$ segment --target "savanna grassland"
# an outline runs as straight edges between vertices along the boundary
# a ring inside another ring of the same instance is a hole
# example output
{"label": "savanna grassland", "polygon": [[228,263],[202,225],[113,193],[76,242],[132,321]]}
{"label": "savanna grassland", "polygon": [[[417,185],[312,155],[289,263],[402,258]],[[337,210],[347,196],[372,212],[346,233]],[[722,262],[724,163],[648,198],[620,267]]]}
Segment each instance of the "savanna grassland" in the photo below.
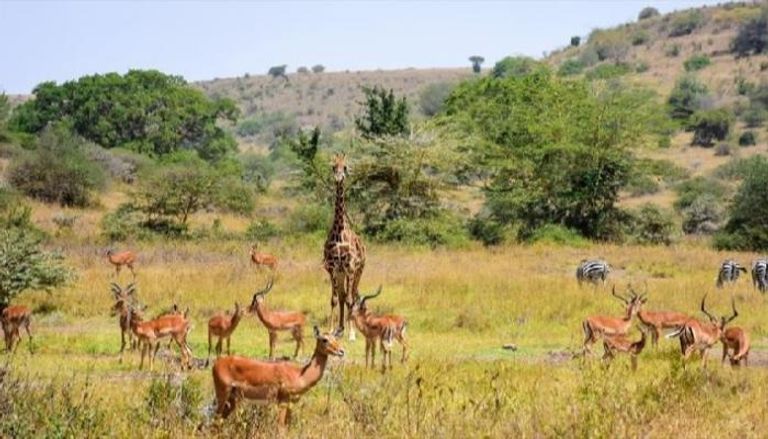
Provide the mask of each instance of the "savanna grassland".
{"label": "savanna grassland", "polygon": [[[388,437],[417,436],[553,436],[582,437],[637,436],[666,437],[673,433],[696,438],[721,432],[744,437],[760,436],[766,421],[762,414],[768,397],[761,383],[766,377],[764,298],[743,279],[731,290],[714,290],[714,268],[724,256],[691,241],[671,248],[612,246],[573,248],[550,246],[510,246],[498,249],[426,250],[372,245],[362,285],[365,292],[383,284],[385,292],[375,302],[376,311],[401,313],[409,318],[410,361],[387,376],[364,368],[363,340],[345,341],[346,359],[333,362],[325,378],[298,403],[290,435],[303,437],[352,436],[374,433]],[[52,294],[29,293],[24,300],[39,311],[34,320],[34,355],[26,352],[26,339],[15,356],[5,356],[11,376],[25,379],[18,389],[5,380],[5,397],[29,399],[31,412],[15,413],[5,419],[4,431],[22,436],[25,427],[51,435],[157,437],[220,434],[271,434],[276,410],[247,405],[226,422],[211,420],[213,393],[209,367],[182,373],[176,360],[179,352],[162,349],[154,372],[140,371],[135,351],[118,363],[119,337],[117,318],[109,315],[111,271],[98,246],[72,245],[63,249],[79,275],[75,283]],[[710,309],[726,314],[731,292],[735,295],[740,313],[735,323],[751,331],[754,346],[749,369],[737,370],[719,365],[719,345],[713,350],[708,370],[697,365],[681,370],[678,343],[662,340],[658,349],[649,348],[641,354],[638,372],[632,373],[624,356],[605,369],[597,354],[588,360],[570,358],[581,347],[581,321],[590,314],[621,315],[623,306],[610,296],[608,288],[577,287],[573,274],[575,260],[601,254],[617,268],[610,280],[622,292],[628,283],[649,286],[649,309],[676,309],[696,315],[701,294],[709,292]],[[206,355],[206,321],[214,313],[250,301],[252,292],[264,283],[269,273],[251,268],[246,249],[238,242],[141,245],[137,279],[140,303],[148,305],[149,316],[177,303],[190,309],[194,326],[189,337],[199,367]],[[275,244],[269,248],[281,257],[281,267],[267,305],[273,308],[305,310],[311,322],[326,328],[330,287],[320,263],[321,238]],[[253,315],[246,317],[231,339],[236,355],[266,357],[267,333]],[[293,344],[281,336],[278,354],[290,355]],[[508,342],[518,346],[515,352],[501,349]],[[745,263],[753,254],[734,254]],[[308,337],[306,358],[313,344]],[[131,277],[123,272],[123,284]]]}

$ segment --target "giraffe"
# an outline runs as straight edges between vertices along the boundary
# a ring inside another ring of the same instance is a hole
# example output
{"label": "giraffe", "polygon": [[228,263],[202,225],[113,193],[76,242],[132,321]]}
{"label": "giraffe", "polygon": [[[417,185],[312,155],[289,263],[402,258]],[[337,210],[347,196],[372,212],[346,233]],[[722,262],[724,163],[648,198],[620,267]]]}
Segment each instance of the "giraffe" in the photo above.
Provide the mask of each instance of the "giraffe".
{"label": "giraffe", "polygon": [[332,287],[330,324],[333,324],[336,305],[339,305],[339,328],[349,328],[349,339],[354,342],[355,336],[353,325],[345,325],[345,305],[348,312],[347,319],[351,316],[351,309],[358,296],[358,286],[365,265],[366,251],[362,241],[352,229],[348,220],[346,212],[344,180],[347,174],[346,158],[343,154],[334,156],[332,168],[336,189],[334,219],[324,247],[324,266],[330,277]]}

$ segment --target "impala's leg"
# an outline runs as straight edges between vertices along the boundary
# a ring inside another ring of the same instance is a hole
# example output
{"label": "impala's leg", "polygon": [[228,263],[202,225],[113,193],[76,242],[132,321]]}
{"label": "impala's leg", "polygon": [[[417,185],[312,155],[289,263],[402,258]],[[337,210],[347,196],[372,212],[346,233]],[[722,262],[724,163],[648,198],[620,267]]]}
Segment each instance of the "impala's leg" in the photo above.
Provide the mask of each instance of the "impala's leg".
{"label": "impala's leg", "polygon": [[207,354],[206,365],[209,364],[210,356],[212,345],[212,334],[210,330],[208,332],[208,352]]}
{"label": "impala's leg", "polygon": [[269,331],[269,359],[272,360],[274,359],[274,349],[277,337],[277,333],[273,331]]}
{"label": "impala's leg", "polygon": [[658,346],[658,341],[660,337],[660,328],[654,326],[651,333],[652,335],[652,342],[655,348]]}
{"label": "impala's leg", "polygon": [[724,343],[722,343],[722,348],[723,346],[722,353],[721,364],[724,364],[725,359],[727,355],[728,348],[726,344]]}
{"label": "impala's leg", "polygon": [[683,351],[682,362],[683,360],[683,368],[685,369],[686,364],[691,355],[694,351],[695,347],[694,345],[691,345],[684,348]]}
{"label": "impala's leg", "polygon": [[405,337],[405,327],[403,327],[399,333],[398,331],[397,338],[402,347],[402,350],[401,363],[405,363],[408,357],[407,355],[408,349],[408,345],[407,341]]}
{"label": "impala's leg", "polygon": [[302,327],[294,327],[291,329],[291,333],[296,343],[296,346],[293,358],[297,358],[301,349],[303,346],[303,342]]}
{"label": "impala's leg", "polygon": [[24,324],[25,332],[27,333],[28,337],[29,347],[30,353],[33,353],[33,337],[30,328],[30,321],[31,320],[27,319]]}
{"label": "impala's leg", "polygon": [[122,268],[120,264],[118,264],[114,267],[116,268],[115,273],[115,277],[119,279],[120,273]]}
{"label": "impala's leg", "polygon": [[218,337],[218,340],[216,346],[216,355],[218,359],[221,356],[223,348],[223,337]]}
{"label": "impala's leg", "polygon": [[132,263],[128,263],[130,264],[127,264],[130,271],[134,280],[135,280],[136,276],[136,274],[134,270],[134,267]]}
{"label": "impala's leg", "polygon": [[703,369],[707,367],[707,352],[706,348],[703,348],[699,350],[702,360]]}
{"label": "impala's leg", "polygon": [[282,432],[284,431],[290,421],[289,416],[290,418],[290,407],[288,402],[280,402],[278,408],[278,426]]}
{"label": "impala's leg", "polygon": [[584,321],[582,325],[584,334],[585,334],[585,338],[583,344],[583,352],[586,354],[591,354],[591,350],[590,347],[593,342],[594,344],[594,334],[587,321]]}
{"label": "impala's leg", "polygon": [[231,350],[230,345],[231,339],[231,335],[226,337],[227,355],[231,355]]}
{"label": "impala's leg", "polygon": [[119,362],[121,362],[122,364],[123,359],[123,355],[126,344],[126,335],[125,331],[121,330],[121,346],[119,354]]}
{"label": "impala's leg", "polygon": [[377,349],[377,345],[375,337],[370,337],[369,340],[370,341],[371,359],[370,367],[371,369],[375,369],[375,358]]}
{"label": "impala's leg", "polygon": [[21,341],[20,331],[18,326],[16,326],[12,332],[13,336],[12,344],[13,346],[13,353],[15,353],[19,346]]}
{"label": "impala's leg", "polygon": [[147,343],[145,343],[140,340],[139,341],[139,345],[141,357],[140,366],[140,370],[143,369],[146,347],[147,347]]}

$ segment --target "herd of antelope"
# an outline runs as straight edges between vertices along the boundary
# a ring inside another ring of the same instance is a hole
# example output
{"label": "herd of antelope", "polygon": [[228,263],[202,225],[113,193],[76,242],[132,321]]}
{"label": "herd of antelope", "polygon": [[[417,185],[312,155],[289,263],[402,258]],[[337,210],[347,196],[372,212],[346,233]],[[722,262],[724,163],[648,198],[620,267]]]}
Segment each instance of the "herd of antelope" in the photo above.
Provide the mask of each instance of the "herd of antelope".
{"label": "herd of antelope", "polygon": [[[701,320],[681,312],[671,311],[650,311],[643,309],[647,302],[647,289],[640,295],[629,285],[627,296],[617,294],[614,286],[611,294],[625,304],[625,314],[620,317],[597,315],[587,317],[582,324],[584,336],[583,354],[591,354],[591,346],[602,338],[604,350],[603,360],[609,361],[618,353],[630,354],[632,370],[637,367],[637,358],[646,345],[646,339],[649,333],[655,347],[663,330],[670,330],[666,338],[678,338],[680,343],[683,368],[694,353],[698,352],[705,368],[707,359],[707,351],[719,342],[723,345],[721,363],[728,359],[732,366],[747,365],[750,348],[749,334],[742,328],[733,326],[727,327],[738,315],[734,297],[731,297],[732,314],[718,318],[706,310],[706,292],[702,298],[699,308],[707,320]],[[582,260],[576,273],[579,284],[585,281],[595,284],[604,283],[611,270],[609,264],[601,260]],[[747,272],[746,268],[731,260],[726,260],[721,264],[715,285],[721,289],[725,284],[736,282],[741,272]],[[759,259],[752,264],[752,279],[754,287],[764,293],[768,288],[768,259]],[[628,336],[632,323],[636,317],[641,335],[640,340],[632,340]]]}

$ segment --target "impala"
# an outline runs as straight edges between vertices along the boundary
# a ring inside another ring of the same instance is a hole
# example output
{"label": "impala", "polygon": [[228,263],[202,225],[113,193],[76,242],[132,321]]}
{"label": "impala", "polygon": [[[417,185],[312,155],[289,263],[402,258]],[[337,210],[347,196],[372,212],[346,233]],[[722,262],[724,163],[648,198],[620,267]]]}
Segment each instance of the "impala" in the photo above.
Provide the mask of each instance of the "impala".
{"label": "impala", "polygon": [[135,349],[135,344],[133,338],[133,334],[130,323],[130,315],[129,311],[135,299],[134,295],[136,288],[134,283],[129,284],[124,290],[117,283],[111,283],[111,290],[114,296],[115,303],[110,311],[112,316],[119,316],[118,321],[121,333],[120,363],[122,361],[124,352],[126,345],[126,340],[130,349]]}
{"label": "impala", "polygon": [[629,299],[618,295],[615,290],[615,286],[612,287],[612,295],[622,301],[626,306],[625,317],[595,316],[591,316],[583,321],[582,326],[585,337],[583,345],[584,353],[591,353],[590,346],[599,340],[599,338],[606,335],[622,335],[627,333],[631,326],[631,320],[639,308],[640,304],[638,297],[633,294]]}
{"label": "impala", "polygon": [[[646,330],[650,331],[653,345],[657,346],[662,330],[669,329],[676,329],[685,324],[692,317],[683,313],[672,311],[647,311],[641,308],[647,301],[646,295],[647,293],[647,287],[646,292],[638,296],[639,298],[639,307],[637,312],[637,316],[640,323]],[[630,289],[635,296],[636,293]]]}
{"label": "impala", "polygon": [[181,354],[182,366],[190,367],[191,359],[191,350],[188,345],[186,340],[188,333],[191,328],[191,324],[188,318],[188,311],[183,314],[170,314],[148,321],[143,321],[139,311],[131,307],[128,312],[129,320],[132,331],[138,340],[138,344],[141,349],[141,358],[140,369],[143,368],[145,355],[149,357],[149,368],[152,370],[155,357],[159,348],[159,343],[162,338],[169,337],[178,344]]}
{"label": "impala", "polygon": [[136,261],[136,255],[134,252],[126,250],[127,251],[116,252],[110,248],[106,253],[107,258],[109,262],[115,267],[115,276],[119,278],[120,272],[123,266],[127,266],[131,272],[134,279],[136,277],[134,269],[134,265]]}
{"label": "impala", "polygon": [[0,321],[4,334],[6,348],[8,352],[15,352],[21,341],[21,337],[19,328],[23,326],[27,334],[29,341],[29,349],[31,354],[33,350],[32,341],[32,335],[30,330],[31,316],[31,311],[27,306],[18,305],[4,307],[0,316]]}
{"label": "impala", "polygon": [[[208,358],[209,360],[211,349],[213,336],[218,337],[218,341],[216,345],[216,354],[217,358],[221,355],[223,346],[223,341],[226,340],[227,351],[227,355],[231,355],[230,346],[230,339],[232,334],[238,325],[245,311],[240,308],[240,304],[236,302],[234,312],[230,315],[219,314],[211,318],[208,323]],[[206,364],[209,364],[207,359]]]}
{"label": "impala", "polygon": [[631,370],[636,370],[637,366],[637,358],[644,348],[646,343],[646,334],[645,330],[641,329],[641,336],[640,340],[634,341],[630,339],[625,335],[615,334],[617,335],[604,335],[603,341],[604,351],[603,359],[609,361],[613,359],[617,353],[625,353],[630,355],[631,365]]}
{"label": "impala", "polygon": [[277,257],[271,254],[267,253],[258,252],[257,250],[258,244],[254,244],[250,251],[250,257],[253,264],[258,267],[264,266],[270,268],[273,272],[277,269],[278,261]]}
{"label": "impala", "polygon": [[279,405],[278,424],[283,429],[290,421],[290,404],[296,401],[319,382],[324,373],[329,355],[343,357],[345,352],[338,339],[343,335],[343,329],[338,329],[332,334],[321,335],[316,325],[314,331],[316,346],[310,362],[303,366],[287,361],[265,361],[236,356],[224,356],[215,361],[212,371],[217,403],[217,413],[225,418],[235,409],[237,401],[240,397]]}
{"label": "impala", "polygon": [[[732,366],[739,366],[743,362],[744,366],[747,366],[750,349],[750,341],[748,333],[739,327],[729,327],[723,331],[720,340],[723,346],[723,353],[721,363],[725,360],[726,356],[728,356]],[[734,351],[731,353],[728,351],[730,350]]]}
{"label": "impala", "polygon": [[698,350],[702,358],[703,367],[706,367],[707,360],[706,353],[714,344],[720,341],[725,326],[738,316],[733,297],[731,302],[732,306],[733,314],[728,317],[723,316],[719,320],[707,311],[705,307],[705,302],[707,294],[702,297],[701,306],[701,310],[709,320],[709,324],[696,319],[690,319],[680,328],[667,336],[668,338],[679,337],[681,346],[681,350],[683,357],[683,367],[685,367],[687,361],[694,351]]}
{"label": "impala", "polygon": [[266,294],[272,289],[274,279],[270,279],[265,288],[255,293],[249,308],[249,313],[256,313],[259,319],[268,331],[269,337],[269,359],[273,359],[274,349],[277,339],[277,335],[279,331],[290,331],[291,335],[296,342],[296,348],[293,358],[296,358],[303,347],[303,328],[306,322],[306,318],[304,314],[300,312],[282,311],[272,311],[267,308],[264,302]]}
{"label": "impala", "polygon": [[359,298],[354,304],[351,311],[352,320],[366,339],[366,367],[369,367],[369,355],[370,357],[370,367],[373,368],[375,363],[376,341],[379,341],[382,352],[382,372],[386,371],[387,361],[388,359],[390,369],[392,368],[391,349],[393,339],[397,340],[402,346],[402,353],[401,362],[405,362],[407,358],[408,343],[405,338],[407,322],[404,317],[396,315],[389,315],[377,316],[371,313],[367,306],[367,301],[376,297],[381,294],[382,289],[380,285],[376,293]]}

